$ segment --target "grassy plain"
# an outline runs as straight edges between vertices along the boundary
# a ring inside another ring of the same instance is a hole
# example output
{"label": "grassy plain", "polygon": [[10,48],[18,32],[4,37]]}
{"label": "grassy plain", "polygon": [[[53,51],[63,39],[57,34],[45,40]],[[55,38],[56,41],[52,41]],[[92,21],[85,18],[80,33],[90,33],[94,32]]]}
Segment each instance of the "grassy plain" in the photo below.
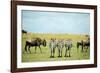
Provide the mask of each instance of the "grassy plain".
{"label": "grassy plain", "polygon": [[[90,49],[87,49],[89,50],[85,53],[82,53],[81,51],[81,47],[80,47],[78,52],[76,46],[76,41],[85,40],[87,39],[86,35],[82,35],[70,34],[41,34],[37,33],[39,34],[35,33],[30,33],[28,34],[22,34],[22,62],[30,62],[45,61],[58,61],[62,60],[60,61],[65,60],[83,60],[91,58],[90,57]],[[62,39],[66,40],[67,39],[72,39],[73,43],[73,46],[71,50],[71,57],[64,57],[65,51],[65,46],[63,49],[63,57],[59,58],[58,57],[58,51],[56,47],[55,58],[50,58],[50,50],[48,46],[48,42],[49,42],[51,38]],[[31,52],[31,55],[30,53],[26,53],[24,49],[25,47],[25,43],[27,39],[31,39],[35,37],[40,37],[42,39],[46,39],[47,43],[47,46],[45,47],[41,46],[42,50],[43,53],[41,55],[40,50],[41,49],[37,48],[37,53],[35,53],[35,48],[33,47],[30,48]]]}

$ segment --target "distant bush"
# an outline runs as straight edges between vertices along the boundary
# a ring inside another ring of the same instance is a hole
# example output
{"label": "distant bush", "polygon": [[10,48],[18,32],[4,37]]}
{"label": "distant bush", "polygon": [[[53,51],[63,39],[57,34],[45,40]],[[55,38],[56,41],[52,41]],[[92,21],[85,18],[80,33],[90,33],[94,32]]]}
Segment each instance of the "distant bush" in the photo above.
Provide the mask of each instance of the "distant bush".
{"label": "distant bush", "polygon": [[85,35],[85,37],[89,37],[89,35]]}

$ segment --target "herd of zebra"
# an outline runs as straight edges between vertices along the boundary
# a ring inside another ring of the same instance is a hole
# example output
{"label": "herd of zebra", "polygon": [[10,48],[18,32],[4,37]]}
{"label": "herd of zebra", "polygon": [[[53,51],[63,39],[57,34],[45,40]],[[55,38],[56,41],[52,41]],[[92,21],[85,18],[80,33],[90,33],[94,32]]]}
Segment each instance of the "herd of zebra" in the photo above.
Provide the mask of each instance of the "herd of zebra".
{"label": "herd of zebra", "polygon": [[[57,40],[53,38],[52,37],[49,43],[49,47],[51,51],[51,56],[49,57],[54,57],[55,52],[55,48],[59,49],[58,50],[58,57],[62,57],[62,53],[64,46],[65,48],[65,55],[63,56],[67,57],[71,57],[71,53],[70,55],[71,51],[72,46],[73,48],[73,41],[70,39],[65,40],[61,39],[62,40]],[[84,52],[84,48],[87,53],[87,49],[88,49],[90,45],[90,41],[89,40],[85,40],[83,41],[82,39],[81,41],[77,41],[76,47],[77,45],[77,49],[78,51],[80,45],[82,49],[82,52]]]}
{"label": "herd of zebra", "polygon": [[[72,56],[70,55],[70,51],[72,47],[72,40],[69,39],[64,42],[63,38],[62,40],[58,40],[51,38],[50,42],[49,43],[49,47],[51,51],[51,56],[49,57],[54,57],[55,52],[55,48],[59,49],[58,50],[58,57],[62,57],[62,53],[64,46],[66,48],[65,53],[65,58],[67,56],[68,57]],[[67,53],[69,50],[69,55],[67,55]]]}
{"label": "herd of zebra", "polygon": [[[70,39],[65,40],[63,39],[58,40],[54,38],[51,38],[48,44],[48,48],[50,48],[50,57],[53,58],[54,58],[55,52],[56,47],[58,51],[58,57],[62,57],[63,48],[65,47],[65,55],[63,56],[67,57],[71,57],[71,53],[70,55],[71,51],[72,46],[73,48],[73,41]],[[34,38],[36,39],[29,41],[30,40],[26,40],[25,49],[26,52],[30,52],[31,54],[30,47],[35,47],[35,54],[36,52],[37,47],[39,47],[42,54],[42,50],[40,46],[43,45],[45,48],[47,44],[47,41],[44,39],[38,38]],[[81,51],[84,52],[84,48],[85,49],[87,53],[87,50],[90,46],[90,40],[80,40],[82,41],[77,41],[76,46],[78,51],[78,49],[81,45]]]}

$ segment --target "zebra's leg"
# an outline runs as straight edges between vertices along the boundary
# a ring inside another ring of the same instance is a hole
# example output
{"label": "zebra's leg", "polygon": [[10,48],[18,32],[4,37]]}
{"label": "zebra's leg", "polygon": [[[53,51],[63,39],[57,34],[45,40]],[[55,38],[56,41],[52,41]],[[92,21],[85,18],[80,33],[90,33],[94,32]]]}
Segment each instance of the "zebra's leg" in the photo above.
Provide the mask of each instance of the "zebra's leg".
{"label": "zebra's leg", "polygon": [[58,49],[58,57],[60,57],[60,49]]}
{"label": "zebra's leg", "polygon": [[51,59],[53,56],[53,52],[54,54],[53,50],[54,51],[52,47],[51,49],[51,57],[50,55]]}
{"label": "zebra's leg", "polygon": [[71,52],[71,48],[69,48],[69,57],[71,57],[70,52]]}
{"label": "zebra's leg", "polygon": [[60,56],[61,58],[61,54],[62,50],[60,48]]}
{"label": "zebra's leg", "polygon": [[67,52],[68,50],[66,46],[65,54],[65,58],[67,56]]}
{"label": "zebra's leg", "polygon": [[61,50],[61,58],[62,56],[62,48]]}
{"label": "zebra's leg", "polygon": [[54,57],[55,52],[55,48],[53,48],[53,53],[52,57]]}
{"label": "zebra's leg", "polygon": [[67,57],[70,57],[70,47],[68,45],[68,53]]}
{"label": "zebra's leg", "polygon": [[52,57],[52,50],[51,48],[51,53],[50,57]]}
{"label": "zebra's leg", "polygon": [[40,51],[42,53],[41,47],[39,45]]}
{"label": "zebra's leg", "polygon": [[60,50],[60,57],[62,57],[62,47]]}

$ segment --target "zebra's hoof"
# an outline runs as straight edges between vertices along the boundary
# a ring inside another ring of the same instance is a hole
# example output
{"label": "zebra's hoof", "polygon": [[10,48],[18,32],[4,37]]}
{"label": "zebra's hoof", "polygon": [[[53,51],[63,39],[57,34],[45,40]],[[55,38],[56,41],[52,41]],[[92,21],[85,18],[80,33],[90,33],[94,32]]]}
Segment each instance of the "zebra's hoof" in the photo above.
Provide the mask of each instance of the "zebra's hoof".
{"label": "zebra's hoof", "polygon": [[62,56],[57,56],[60,57]]}
{"label": "zebra's hoof", "polygon": [[67,57],[69,57],[68,55]]}
{"label": "zebra's hoof", "polygon": [[54,56],[50,56],[50,58],[54,58]]}

